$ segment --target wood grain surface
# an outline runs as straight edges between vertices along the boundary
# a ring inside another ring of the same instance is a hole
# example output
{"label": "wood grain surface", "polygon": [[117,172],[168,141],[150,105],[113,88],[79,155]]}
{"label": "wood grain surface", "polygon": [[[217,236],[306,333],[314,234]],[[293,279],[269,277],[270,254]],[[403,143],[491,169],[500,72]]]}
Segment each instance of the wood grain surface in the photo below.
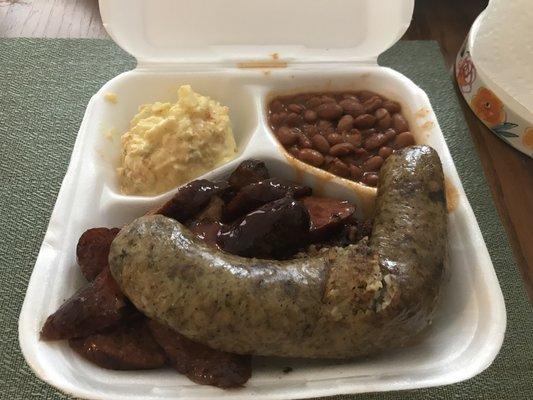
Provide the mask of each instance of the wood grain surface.
{"label": "wood grain surface", "polygon": [[[533,293],[533,160],[509,146],[495,136],[476,118],[463,100],[461,94],[457,92],[471,133],[497,208],[508,235],[531,300]],[[108,38],[100,18],[97,0],[0,0],[0,37]],[[488,0],[448,0],[444,1],[424,0],[417,0],[411,26],[404,36],[402,40],[438,40],[440,46],[450,72],[457,53],[473,21],[486,6]]]}
{"label": "wood grain surface", "polygon": [[40,37],[63,38],[107,38],[108,36],[101,22],[97,0],[0,0],[0,37]]}

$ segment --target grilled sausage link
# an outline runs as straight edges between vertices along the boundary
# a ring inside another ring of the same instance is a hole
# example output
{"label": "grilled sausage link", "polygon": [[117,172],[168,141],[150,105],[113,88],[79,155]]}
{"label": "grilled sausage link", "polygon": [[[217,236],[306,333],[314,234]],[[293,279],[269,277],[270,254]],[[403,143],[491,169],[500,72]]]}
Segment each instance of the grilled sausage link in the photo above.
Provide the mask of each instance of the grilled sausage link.
{"label": "grilled sausage link", "polygon": [[122,230],[112,244],[109,260],[112,273],[124,292],[142,313],[169,326],[192,340],[232,353],[317,358],[345,358],[371,354],[387,349],[402,346],[413,340],[431,321],[443,272],[446,244],[446,218],[443,174],[439,158],[434,150],[426,146],[415,146],[398,151],[389,157],[380,172],[374,229],[370,243],[365,241],[343,248],[333,248],[319,256],[280,261],[245,258],[228,254],[206,246],[189,231],[176,221],[158,215],[141,217]]}

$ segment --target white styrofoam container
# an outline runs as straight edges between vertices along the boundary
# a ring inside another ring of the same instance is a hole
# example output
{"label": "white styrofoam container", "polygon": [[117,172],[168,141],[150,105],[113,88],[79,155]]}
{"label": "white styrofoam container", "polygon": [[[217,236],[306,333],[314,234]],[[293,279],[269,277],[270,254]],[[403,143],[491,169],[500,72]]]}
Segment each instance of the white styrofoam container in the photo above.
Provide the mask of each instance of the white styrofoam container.
{"label": "white styrofoam container", "polygon": [[[414,0],[373,2],[369,0],[270,0],[197,1],[171,0],[100,0],[104,24],[117,43],[138,58],[139,66],[134,70],[121,74],[104,85],[89,102],[29,285],[19,320],[19,341],[26,361],[40,378],[61,390],[78,397],[97,399],[187,399],[242,398],[273,399],[302,398],[347,393],[409,389],[448,384],[470,378],[488,367],[500,349],[506,325],[504,302],[493,267],[474,215],[465,195],[443,136],[426,94],[406,77],[393,70],[376,65],[377,55],[397,41],[410,23]],[[125,131],[139,104],[160,100],[175,101],[177,86],[190,83],[194,90],[211,97],[230,107],[239,156],[234,160],[204,176],[208,178],[226,175],[243,160],[251,157],[265,159],[273,175],[305,181],[321,193],[352,200],[358,204],[360,213],[369,212],[366,196],[374,194],[375,189],[360,190],[360,186],[298,162],[286,155],[267,126],[265,111],[267,100],[274,94],[300,91],[369,89],[400,102],[417,141],[433,146],[438,152],[443,163],[451,209],[449,215],[449,267],[435,321],[419,344],[375,357],[344,361],[255,358],[252,379],[241,389],[228,391],[195,384],[170,369],[147,371],[114,371],[102,369],[86,361],[70,350],[66,342],[40,342],[38,333],[47,316],[85,283],[75,262],[75,248],[79,235],[91,226],[122,226],[169,198],[175,190],[157,197],[122,196],[118,191],[115,175],[119,154],[118,134],[111,140],[103,133],[111,128],[120,133]],[[107,92],[117,93],[118,103],[113,105],[104,99]],[[281,372],[286,365],[294,368],[290,374]]]}

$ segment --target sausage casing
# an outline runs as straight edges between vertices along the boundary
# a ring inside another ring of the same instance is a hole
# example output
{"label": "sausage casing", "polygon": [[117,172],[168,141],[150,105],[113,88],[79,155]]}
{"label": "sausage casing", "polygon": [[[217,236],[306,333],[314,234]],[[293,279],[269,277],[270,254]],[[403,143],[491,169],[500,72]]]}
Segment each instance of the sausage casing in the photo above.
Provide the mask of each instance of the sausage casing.
{"label": "sausage casing", "polygon": [[232,353],[299,357],[344,358],[366,355],[404,345],[417,336],[431,321],[443,272],[446,244],[446,214],[442,168],[436,151],[426,146],[415,146],[398,151],[389,157],[380,172],[374,228],[371,240],[342,248],[332,248],[318,256],[279,261],[245,258],[218,251],[204,244],[178,222],[159,215],[141,217],[123,229],[112,244],[109,260],[112,273],[122,289],[139,310],[195,341]]}

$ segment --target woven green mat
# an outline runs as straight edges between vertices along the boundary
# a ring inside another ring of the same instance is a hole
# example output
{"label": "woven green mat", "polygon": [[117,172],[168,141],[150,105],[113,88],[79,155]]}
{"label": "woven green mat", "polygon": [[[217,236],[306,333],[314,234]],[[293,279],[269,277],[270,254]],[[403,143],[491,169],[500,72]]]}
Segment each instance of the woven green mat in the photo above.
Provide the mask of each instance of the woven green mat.
{"label": "woven green mat", "polygon": [[[26,365],[19,350],[17,323],[26,288],[71,152],[86,104],[103,83],[120,73],[133,67],[135,61],[108,40],[52,40],[0,39],[0,307],[0,399],[55,399],[67,397],[37,379]],[[428,93],[491,255],[504,294],[508,316],[507,333],[501,352],[491,367],[473,379],[459,384],[422,390],[335,397],[339,399],[395,399],[399,397],[418,399],[533,399],[533,313],[526,297],[518,270],[494,206],[451,82],[437,44],[433,42],[400,42],[380,57],[380,64],[390,66],[408,76]]]}

